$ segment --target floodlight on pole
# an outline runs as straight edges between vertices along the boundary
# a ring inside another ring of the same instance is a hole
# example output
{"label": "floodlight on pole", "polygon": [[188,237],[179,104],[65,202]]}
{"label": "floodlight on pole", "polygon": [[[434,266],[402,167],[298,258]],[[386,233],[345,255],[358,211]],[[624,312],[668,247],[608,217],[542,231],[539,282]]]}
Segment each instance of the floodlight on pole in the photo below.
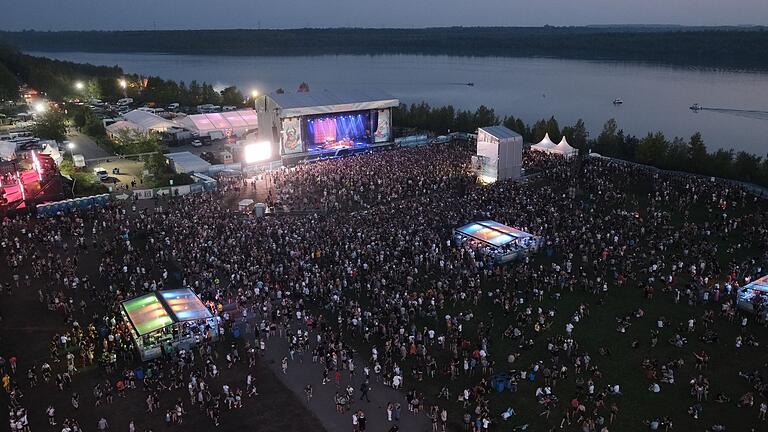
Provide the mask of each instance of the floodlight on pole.
{"label": "floodlight on pole", "polygon": [[43,113],[47,111],[47,104],[43,102],[39,102],[33,106],[36,113]]}
{"label": "floodlight on pole", "polygon": [[122,89],[126,89],[127,85],[127,83],[125,79],[120,79],[119,81],[119,85]]}
{"label": "floodlight on pole", "polygon": [[85,85],[84,84],[82,81],[77,81],[75,84],[75,88],[78,90],[83,90]]}

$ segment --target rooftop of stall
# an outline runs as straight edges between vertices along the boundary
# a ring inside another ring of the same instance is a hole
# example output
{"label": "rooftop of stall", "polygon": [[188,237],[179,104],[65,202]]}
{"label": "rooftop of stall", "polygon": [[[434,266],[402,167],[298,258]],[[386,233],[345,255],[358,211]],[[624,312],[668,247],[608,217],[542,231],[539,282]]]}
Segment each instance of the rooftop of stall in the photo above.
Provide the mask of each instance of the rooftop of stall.
{"label": "rooftop of stall", "polygon": [[456,229],[457,233],[477,240],[492,246],[500,247],[521,238],[532,237],[533,235],[512,227],[507,226],[491,220],[485,220],[471,223]]}
{"label": "rooftop of stall", "polygon": [[159,293],[162,299],[169,308],[174,317],[176,322],[188,321],[211,318],[212,314],[197,296],[189,289],[177,289],[173,290],[161,291]]}
{"label": "rooftop of stall", "polygon": [[761,296],[766,299],[768,299],[768,275],[765,275],[740,288],[739,287],[737,298],[737,305],[746,310],[753,311],[753,299],[757,296]]}
{"label": "rooftop of stall", "polygon": [[123,302],[122,306],[126,313],[130,322],[137,333],[142,336],[170,325],[174,323],[173,319],[169,314],[155,293],[151,293]]}
{"label": "rooftop of stall", "polygon": [[122,306],[130,322],[137,334],[142,336],[176,323],[211,318],[212,314],[193,291],[189,289],[175,289],[150,293],[124,302]]}

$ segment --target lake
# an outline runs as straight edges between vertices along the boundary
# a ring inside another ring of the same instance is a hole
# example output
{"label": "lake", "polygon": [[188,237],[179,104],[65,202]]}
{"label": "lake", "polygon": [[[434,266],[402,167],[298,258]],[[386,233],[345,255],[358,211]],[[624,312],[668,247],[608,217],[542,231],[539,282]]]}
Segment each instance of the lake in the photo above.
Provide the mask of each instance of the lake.
{"label": "lake", "polygon": [[[385,90],[407,103],[425,101],[435,106],[451,104],[458,108],[473,109],[482,104],[494,108],[499,116],[514,115],[529,123],[554,115],[562,127],[583,118],[592,136],[596,136],[607,119],[614,118],[627,133],[643,135],[650,131],[663,131],[670,139],[675,136],[688,137],[697,131],[701,132],[709,149],[723,148],[747,151],[764,156],[768,148],[768,73],[693,69],[643,64],[530,58],[463,57],[402,55],[365,56],[233,57],[121,53],[113,54],[72,52],[33,52],[29,54],[100,65],[119,65],[127,72],[185,81],[197,80],[213,83],[216,89],[235,84],[247,95],[252,88],[264,92],[282,88],[292,92],[305,80],[312,91],[366,88]],[[692,111],[687,108],[694,103],[717,110]],[[623,98],[622,106],[611,103],[616,98]]]}

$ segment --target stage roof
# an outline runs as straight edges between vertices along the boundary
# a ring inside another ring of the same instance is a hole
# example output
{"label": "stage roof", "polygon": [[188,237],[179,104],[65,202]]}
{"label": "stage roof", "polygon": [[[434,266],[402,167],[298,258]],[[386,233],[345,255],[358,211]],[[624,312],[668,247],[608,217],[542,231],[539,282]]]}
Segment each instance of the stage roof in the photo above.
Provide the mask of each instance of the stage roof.
{"label": "stage roof", "polygon": [[457,233],[467,236],[492,246],[500,247],[522,238],[533,237],[533,235],[522,231],[518,229],[507,226],[491,220],[485,220],[471,223],[456,229]]}
{"label": "stage roof", "polygon": [[231,130],[244,129],[254,129],[258,128],[258,120],[256,111],[251,109],[243,110],[223,112],[219,113],[193,114],[183,118],[179,123],[183,125],[196,130],[203,134],[211,131],[233,129]]}
{"label": "stage roof", "polygon": [[269,96],[281,110],[280,116],[284,118],[291,117],[363,110],[391,108],[399,105],[399,100],[384,92],[376,90],[357,90],[340,92],[316,91],[289,93],[273,93]]}
{"label": "stage roof", "polygon": [[192,321],[213,317],[211,313],[197,296],[189,289],[178,289],[151,293],[123,302],[122,306],[136,332],[141,336],[179,322]]}
{"label": "stage roof", "polygon": [[503,126],[492,126],[488,127],[483,127],[479,129],[500,140],[511,138],[522,138],[522,136],[516,132],[510,129]]}

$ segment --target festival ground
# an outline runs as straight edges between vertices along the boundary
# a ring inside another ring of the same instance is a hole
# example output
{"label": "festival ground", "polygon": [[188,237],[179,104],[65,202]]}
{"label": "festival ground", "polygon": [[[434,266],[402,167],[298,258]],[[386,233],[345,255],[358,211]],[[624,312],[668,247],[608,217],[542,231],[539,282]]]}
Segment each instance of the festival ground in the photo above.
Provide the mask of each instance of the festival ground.
{"label": "festival ground", "polygon": [[[442,328],[444,315],[471,312],[475,318],[464,323],[464,335],[477,335],[479,322],[492,326],[488,339],[495,372],[530,371],[535,363],[548,360],[547,339],[560,335],[583,304],[589,312],[580,316],[572,335],[582,352],[588,352],[601,374],[596,392],[603,391],[609,385],[620,384],[622,396],[608,396],[605,406],[615,402],[620,410],[608,429],[626,431],[648,430],[643,421],[668,416],[674,420],[675,430],[698,431],[716,424],[729,424],[729,431],[759,430],[757,408],[737,408],[738,398],[753,388],[738,372],[765,371],[766,328],[747,314],[749,325],[743,330],[740,317],[730,322],[719,315],[719,303],[696,300],[690,305],[684,294],[679,302],[674,302],[674,291],[657,290],[651,297],[636,285],[611,285],[607,292],[582,289],[560,292],[554,285],[546,287],[538,301],[526,287],[517,287],[532,308],[555,312],[537,331],[526,325],[526,338],[534,341],[530,348],[502,335],[508,327],[516,325],[516,313],[506,314],[491,294],[497,289],[514,289],[485,279],[481,299],[446,304],[435,319],[416,318],[416,327]],[[260,395],[244,401],[244,408],[234,412],[222,411],[220,430],[258,429],[271,431],[338,430],[351,425],[348,413],[336,414],[329,390],[319,390],[308,405],[301,397],[302,386],[310,384],[319,389],[322,368],[290,362],[286,375],[281,375],[278,360],[287,354],[287,342],[269,343],[266,360],[260,359],[254,370]],[[133,418],[139,430],[165,428],[161,413],[146,414],[145,394],[139,389],[128,391],[125,400],[116,396],[114,404],[93,408],[92,385],[104,381],[104,372],[95,365],[76,372],[72,390],[58,391],[53,383],[42,383],[33,389],[22,386],[33,432],[46,429],[45,407],[52,403],[57,407],[57,417],[77,417],[84,429],[93,430],[98,419],[105,416],[114,430],[124,430]],[[45,288],[46,281],[34,281],[31,287],[22,286],[0,296],[2,350],[5,357],[16,356],[19,360],[19,381],[33,361],[36,365],[49,360],[48,343],[52,336],[69,328],[61,315],[50,311],[38,299],[37,288]],[[490,429],[504,431],[526,423],[533,431],[544,431],[557,427],[573,396],[590,399],[585,390],[576,386],[573,363],[566,359],[568,375],[553,388],[563,398],[552,412],[545,411],[535,396],[536,389],[543,386],[540,377],[534,382],[520,380],[517,392],[488,393],[489,407],[494,424]],[[653,221],[652,212],[670,211],[669,226],[646,228],[685,232],[687,224],[703,224],[721,216],[708,204],[697,202],[682,211],[677,204],[662,208],[651,199],[658,189],[652,188],[650,179],[644,176],[623,189],[624,197],[607,203],[624,206],[631,217]],[[440,369],[434,379],[426,376],[420,382],[408,375],[405,389],[415,388],[424,393],[428,404],[439,403],[449,411],[449,430],[462,430],[463,404],[455,402],[461,389],[475,387],[483,376],[479,371],[451,379]],[[742,230],[712,232],[708,244],[718,248],[717,259],[723,268],[763,255]],[[675,371],[676,384],[662,384],[660,394],[648,391],[650,383],[641,364],[649,357],[665,363],[681,359],[683,364]],[[711,391],[697,420],[686,412],[696,402],[687,383],[701,374],[707,377]],[[605,198],[584,186],[563,210],[594,207],[596,219],[604,210]],[[210,385],[244,386],[245,365],[240,364],[230,369],[221,366],[222,376],[211,381]],[[211,430],[214,425],[195,408],[186,407],[189,413],[175,430]],[[372,405],[361,404],[379,431],[386,426],[383,402],[393,393],[388,389],[387,398],[378,397]],[[79,259],[78,274],[88,273],[93,281],[98,281],[96,252],[92,249]],[[566,193],[565,185],[545,176],[526,184],[528,188],[555,188],[554,197]],[[370,346],[357,337],[352,340],[358,351],[358,370],[369,364]],[[533,258],[533,266],[549,267],[564,261],[562,256],[543,253]],[[749,200],[737,210],[743,214],[766,211],[765,203]],[[360,291],[346,294],[363,308],[370,308],[373,300]],[[663,254],[680,254],[691,245],[671,240]],[[648,268],[637,266],[624,270],[638,281],[649,277]],[[697,370],[694,352],[706,351],[710,358],[707,369]],[[89,300],[87,314],[82,314],[76,306],[75,319],[87,321],[93,313],[103,310]],[[640,243],[636,249],[644,254],[658,248],[660,244],[644,244],[644,237],[637,233]],[[752,335],[760,346],[745,345],[737,349],[734,340]],[[316,302],[309,308],[336,318],[325,302]],[[700,339],[708,328],[717,332],[718,340],[711,344]],[[73,391],[80,393],[82,402],[77,413],[69,402]],[[687,344],[679,348],[668,341],[677,334],[686,338]],[[510,406],[517,415],[504,422],[499,415]],[[444,385],[451,389],[448,401],[436,399]],[[730,402],[719,404],[712,401],[719,392],[729,396]],[[174,396],[163,397],[162,410],[172,408]],[[674,284],[684,291],[689,281],[681,276]],[[417,421],[417,428],[401,430],[428,430],[427,421]],[[602,181],[622,183],[621,172]],[[69,292],[77,305],[85,292]],[[657,346],[651,347],[652,331],[659,331]],[[705,310],[715,310],[709,324],[703,317]],[[444,364],[449,351],[434,354]],[[414,363],[411,357],[402,366],[407,372]],[[586,265],[587,278],[594,279],[593,269]],[[663,329],[656,326],[659,317],[668,323]],[[691,318],[697,322],[691,332],[686,325]],[[53,365],[56,372],[66,368],[63,362]],[[8,273],[0,275],[2,283],[10,280]],[[513,364],[507,362],[509,354],[517,355]],[[371,397],[385,389],[374,387]],[[221,197],[228,202],[236,202],[236,197]],[[765,400],[757,395],[755,407]],[[646,263],[639,255],[634,262]],[[184,389],[176,393],[186,399]],[[500,272],[515,271],[512,266]]]}

